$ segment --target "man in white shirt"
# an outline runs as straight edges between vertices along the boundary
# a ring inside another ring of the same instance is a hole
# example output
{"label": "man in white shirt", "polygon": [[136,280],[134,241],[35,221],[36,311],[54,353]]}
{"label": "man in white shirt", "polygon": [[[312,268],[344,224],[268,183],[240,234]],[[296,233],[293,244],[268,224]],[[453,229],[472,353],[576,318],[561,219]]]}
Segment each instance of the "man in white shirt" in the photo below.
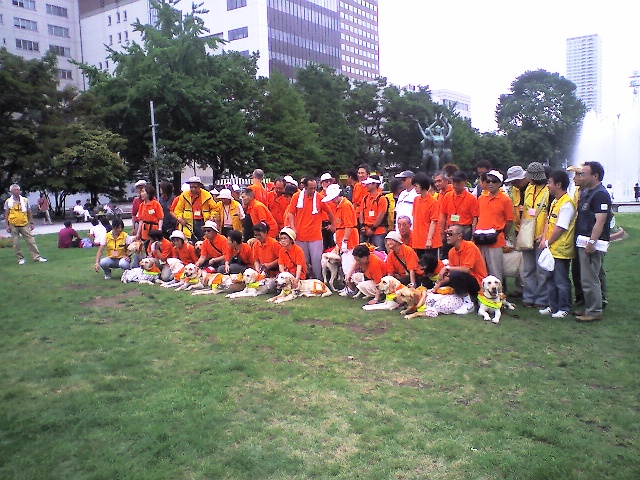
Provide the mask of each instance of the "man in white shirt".
{"label": "man in white shirt", "polygon": [[104,225],[101,224],[98,219],[94,217],[91,220],[92,227],[90,227],[89,232],[89,236],[94,246],[105,245],[107,231]]}
{"label": "man in white shirt", "polygon": [[[399,195],[395,208],[395,218],[397,219],[402,216],[408,217],[413,223],[413,206],[414,200],[418,194],[413,187],[412,182],[415,174],[411,171],[408,170],[394,176],[401,180],[404,190]],[[397,220],[396,221],[396,230],[397,228]]]}
{"label": "man in white shirt", "polygon": [[79,217],[83,217],[85,222],[87,222],[91,216],[90,212],[89,212],[85,209],[84,208],[81,203],[81,200],[77,200],[76,203],[77,204],[73,207],[73,211],[75,215]]}

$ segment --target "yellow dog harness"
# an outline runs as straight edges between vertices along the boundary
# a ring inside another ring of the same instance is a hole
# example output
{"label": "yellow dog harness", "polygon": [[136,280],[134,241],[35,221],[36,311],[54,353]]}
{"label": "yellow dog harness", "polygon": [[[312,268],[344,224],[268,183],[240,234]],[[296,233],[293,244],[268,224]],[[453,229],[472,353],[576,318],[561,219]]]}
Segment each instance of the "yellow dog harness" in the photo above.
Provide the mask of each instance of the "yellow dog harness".
{"label": "yellow dog harness", "polygon": [[501,308],[503,303],[500,299],[496,302],[491,300],[486,297],[481,293],[480,294],[479,292],[477,297],[479,302],[487,307],[497,310]]}

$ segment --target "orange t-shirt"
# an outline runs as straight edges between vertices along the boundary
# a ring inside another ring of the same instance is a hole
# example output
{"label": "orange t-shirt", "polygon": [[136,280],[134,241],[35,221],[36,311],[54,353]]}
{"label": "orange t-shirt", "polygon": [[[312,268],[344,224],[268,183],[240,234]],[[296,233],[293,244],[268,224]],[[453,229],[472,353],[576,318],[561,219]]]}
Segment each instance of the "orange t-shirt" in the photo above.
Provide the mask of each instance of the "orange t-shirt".
{"label": "orange t-shirt", "polygon": [[268,192],[266,205],[273,216],[277,224],[278,228],[278,232],[284,227],[285,223],[285,215],[287,208],[289,204],[289,201],[285,195],[277,195],[274,191]]}
{"label": "orange t-shirt", "polygon": [[263,222],[267,224],[269,228],[268,235],[275,238],[278,236],[279,232],[277,223],[274,217],[264,203],[254,200],[244,209],[251,218],[253,225],[255,225],[260,222]]}
{"label": "orange t-shirt", "polygon": [[359,240],[355,210],[351,202],[347,199],[343,197],[341,201],[337,206],[334,214],[336,230],[336,243],[339,247],[344,238],[346,228],[351,228],[351,232],[349,238],[347,238],[347,249],[351,250],[358,244]]}
{"label": "orange t-shirt", "polygon": [[[408,275],[410,270],[415,271],[417,275],[423,275],[423,272],[420,268],[417,253],[410,247],[404,244],[400,246],[400,250],[397,256],[391,249],[389,252],[386,261],[386,267],[389,275]],[[399,259],[406,265],[406,269],[399,260]]]}
{"label": "orange t-shirt", "polygon": [[368,193],[366,186],[362,185],[360,181],[354,184],[352,192],[352,203],[354,206],[357,216],[362,211],[364,198]]}
{"label": "orange t-shirt", "polygon": [[439,201],[441,201],[444,196],[448,193],[452,191],[453,191],[453,187],[451,184],[447,184],[447,186],[444,191],[444,192],[439,191],[435,193],[434,192],[433,198]]}
{"label": "orange t-shirt", "polygon": [[225,256],[228,250],[228,243],[227,239],[224,235],[217,233],[214,238],[212,243],[209,239],[205,239],[201,247],[201,255],[208,259],[217,258],[221,256]]}
{"label": "orange t-shirt", "polygon": [[[365,226],[371,227],[375,224],[377,216],[382,212],[387,212],[388,204],[387,198],[382,195],[379,189],[372,194],[368,193],[364,198],[362,202],[362,212]],[[385,234],[388,228],[384,226],[385,220],[384,216],[380,225],[374,229],[374,235]]]}
{"label": "orange t-shirt", "polygon": [[173,213],[180,198],[180,197],[178,194],[173,200],[170,206],[169,211]]}
{"label": "orange t-shirt", "polygon": [[149,242],[147,248],[147,256],[166,262],[167,258],[171,257],[173,248],[172,242],[164,238],[160,242],[159,246],[154,247],[158,242]]}
{"label": "orange t-shirt", "polygon": [[487,275],[487,269],[481,253],[476,245],[470,241],[463,240],[459,249],[451,248],[448,253],[449,263],[450,266],[462,266],[471,268],[470,273],[476,280],[480,286],[482,281]]}
{"label": "orange t-shirt", "polygon": [[297,208],[298,199],[301,194],[304,195],[304,192],[296,192],[293,196],[289,205],[289,213],[294,215],[294,220],[297,237],[297,241],[308,242],[322,240],[322,212],[330,212],[329,207],[321,201],[324,196],[319,192],[315,195],[317,214],[313,214],[313,197],[304,196],[302,208]]}
{"label": "orange t-shirt", "polygon": [[369,256],[369,263],[365,271],[363,272],[366,278],[373,281],[376,285],[381,282],[382,277],[386,275],[387,267],[385,263],[376,255],[372,253]]}
{"label": "orange t-shirt", "polygon": [[282,247],[278,241],[271,237],[267,237],[264,244],[259,241],[255,242],[252,247],[252,251],[254,262],[257,261],[262,265],[273,262],[279,258],[279,253]]}
{"label": "orange t-shirt", "polygon": [[261,183],[253,183],[246,188],[249,189],[254,193],[254,199],[264,204],[267,204],[267,191]]}
{"label": "orange t-shirt", "polygon": [[252,268],[254,263],[253,255],[251,247],[246,243],[242,242],[237,248],[228,247],[225,253],[225,261],[228,262],[232,259],[231,258],[237,255],[242,262],[246,265]]}
{"label": "orange t-shirt", "polygon": [[196,254],[194,246],[187,242],[184,242],[182,248],[173,247],[172,252],[173,258],[178,258],[182,263],[187,264],[191,263],[195,264],[197,262],[198,258]]}
{"label": "orange t-shirt", "polygon": [[147,240],[149,230],[154,229],[158,229],[160,220],[164,219],[164,212],[161,205],[157,200],[153,199],[146,202],[142,202],[139,207],[137,215],[138,221],[143,222],[141,236],[142,240]]}
{"label": "orange t-shirt", "polygon": [[302,267],[300,279],[306,279],[307,267],[305,255],[301,247],[293,243],[289,249],[281,248],[278,258],[278,264],[284,267],[284,270],[296,276],[297,266],[301,265]]}
{"label": "orange t-shirt", "polygon": [[439,248],[442,244],[442,240],[439,229],[440,213],[440,205],[438,201],[434,199],[430,194],[423,196],[419,195],[415,197],[413,205],[413,212],[412,243],[412,247],[416,249],[425,249],[430,227],[432,221],[436,221],[435,229],[432,238],[431,248]]}
{"label": "orange t-shirt", "polygon": [[[476,230],[487,230],[492,228],[496,230],[504,230],[507,221],[511,221],[514,219],[513,208],[511,200],[504,192],[498,191],[494,197],[489,194],[480,196],[478,200],[478,207],[479,215]],[[488,246],[492,248],[500,248],[506,245],[504,232],[500,232],[496,243]]]}
{"label": "orange t-shirt", "polygon": [[445,228],[453,224],[468,226],[472,225],[473,218],[478,216],[478,202],[477,198],[465,189],[459,196],[455,191],[448,192],[441,200],[441,215],[445,215]]}

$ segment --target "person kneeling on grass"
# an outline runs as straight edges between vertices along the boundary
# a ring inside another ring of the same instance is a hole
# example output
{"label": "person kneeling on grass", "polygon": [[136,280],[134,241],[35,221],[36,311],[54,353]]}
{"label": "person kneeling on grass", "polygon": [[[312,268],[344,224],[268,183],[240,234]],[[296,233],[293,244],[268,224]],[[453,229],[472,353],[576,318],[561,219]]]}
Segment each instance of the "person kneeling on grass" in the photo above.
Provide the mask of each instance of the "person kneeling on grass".
{"label": "person kneeling on grass", "polygon": [[[345,274],[345,281],[350,292],[357,293],[359,290],[364,295],[368,297],[374,297],[374,299],[369,301],[370,305],[377,303],[379,301],[381,294],[377,286],[386,274],[387,269],[385,263],[377,255],[372,254],[368,246],[363,244],[359,244],[353,250],[353,255],[355,263],[351,271]],[[363,272],[364,277],[364,281],[358,283],[352,282],[352,276],[357,271]]]}
{"label": "person kneeling on grass", "polygon": [[[128,256],[127,247],[133,240],[133,237],[128,235],[124,230],[124,222],[120,219],[114,219],[112,222],[112,230],[106,234],[102,244],[99,245],[96,255],[94,268],[97,273],[101,267],[104,272],[105,281],[111,278],[111,270],[116,267],[125,270],[130,269],[130,260]],[[102,252],[106,249],[106,256],[101,259]]]}
{"label": "person kneeling on grass", "polygon": [[232,230],[227,238],[228,242],[228,248],[225,254],[225,263],[218,268],[218,273],[229,274],[236,274],[243,273],[248,267],[253,266],[254,261],[251,247],[246,243],[242,242],[242,233],[236,230]]}

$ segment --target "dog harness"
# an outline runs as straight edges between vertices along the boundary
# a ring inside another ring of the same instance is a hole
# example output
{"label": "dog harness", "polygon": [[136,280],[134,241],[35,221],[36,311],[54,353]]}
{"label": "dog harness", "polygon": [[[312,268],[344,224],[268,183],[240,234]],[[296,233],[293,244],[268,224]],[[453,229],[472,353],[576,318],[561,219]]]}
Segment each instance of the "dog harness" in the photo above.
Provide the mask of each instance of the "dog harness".
{"label": "dog harness", "polygon": [[479,292],[477,297],[479,302],[484,305],[490,308],[497,310],[501,308],[503,303],[502,300],[494,301],[491,300],[486,297],[481,293],[480,294]]}
{"label": "dog harness", "polygon": [[180,280],[182,281],[186,281],[187,284],[197,284],[199,281],[199,277],[193,278],[186,278],[184,272],[181,273]]}
{"label": "dog harness", "polygon": [[259,288],[260,284],[260,281],[264,280],[265,276],[263,274],[259,274],[255,282],[250,283],[246,285],[246,287],[251,289],[255,289]]}
{"label": "dog harness", "polygon": [[388,301],[395,301],[396,296],[396,292],[400,290],[402,288],[404,288],[404,285],[400,284],[396,290],[392,293],[387,293],[385,297],[385,300]]}
{"label": "dog harness", "polygon": [[159,269],[155,264],[154,267],[150,270],[148,271],[143,269],[143,273],[147,275],[150,275],[157,276],[161,273]]}
{"label": "dog harness", "polygon": [[324,283],[317,280],[312,280],[311,291],[314,294],[322,294],[326,292],[327,291],[327,287]]}

